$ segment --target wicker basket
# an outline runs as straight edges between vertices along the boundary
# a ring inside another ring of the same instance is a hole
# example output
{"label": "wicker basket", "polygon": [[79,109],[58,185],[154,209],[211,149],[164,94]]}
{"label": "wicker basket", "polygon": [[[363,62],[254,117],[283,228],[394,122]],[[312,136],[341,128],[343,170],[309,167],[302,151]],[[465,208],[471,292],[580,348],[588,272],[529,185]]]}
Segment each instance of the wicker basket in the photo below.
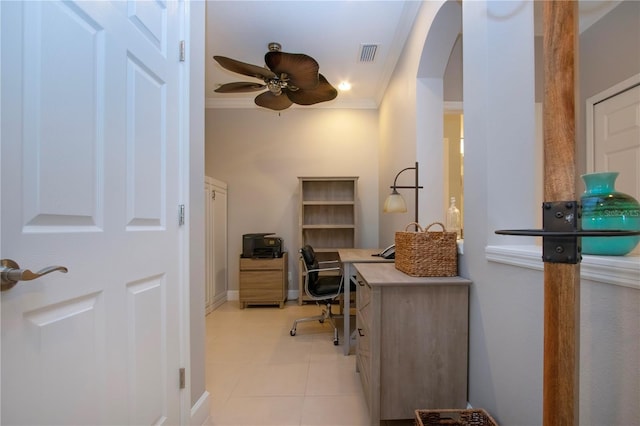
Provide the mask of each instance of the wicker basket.
{"label": "wicker basket", "polygon": [[[395,232],[395,268],[409,275],[420,277],[448,277],[457,275],[457,236],[455,232],[447,232],[443,224],[439,222],[432,223],[423,231],[419,224],[414,222],[407,225],[404,232]],[[442,227],[442,231],[436,232],[429,232],[430,228],[435,225]],[[419,229],[415,232],[408,232],[407,228],[414,225]]]}
{"label": "wicker basket", "polygon": [[498,426],[494,419],[483,409],[468,409],[462,410],[448,409],[442,410],[415,410],[415,422],[416,426],[440,426],[444,425],[451,426]]}

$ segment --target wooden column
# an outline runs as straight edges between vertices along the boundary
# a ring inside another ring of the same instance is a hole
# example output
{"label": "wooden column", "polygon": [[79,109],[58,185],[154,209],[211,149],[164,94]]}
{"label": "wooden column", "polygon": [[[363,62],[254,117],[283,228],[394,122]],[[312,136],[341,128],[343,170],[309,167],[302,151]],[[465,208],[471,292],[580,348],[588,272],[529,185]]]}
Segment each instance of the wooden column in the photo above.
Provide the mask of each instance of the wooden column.
{"label": "wooden column", "polygon": [[[544,201],[564,201],[577,200],[575,185],[575,96],[577,37],[577,1],[544,1],[544,8],[544,121]],[[543,425],[578,425],[578,411],[579,313],[580,309],[579,286],[580,264],[544,263],[544,336]]]}

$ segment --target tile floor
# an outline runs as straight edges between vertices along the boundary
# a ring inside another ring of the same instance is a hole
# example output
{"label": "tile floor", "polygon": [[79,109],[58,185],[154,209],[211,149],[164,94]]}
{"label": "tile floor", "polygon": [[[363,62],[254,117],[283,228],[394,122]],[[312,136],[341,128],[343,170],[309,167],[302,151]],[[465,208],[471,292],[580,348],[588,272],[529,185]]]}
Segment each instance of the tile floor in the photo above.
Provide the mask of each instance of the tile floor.
{"label": "tile floor", "polygon": [[211,395],[211,425],[369,425],[369,418],[358,375],[355,371],[355,356],[344,357],[341,346],[333,346],[331,327],[328,323],[308,322],[299,325],[297,335],[293,337],[288,334],[294,319],[319,314],[319,308],[313,304],[298,305],[295,301],[286,303],[283,309],[273,306],[256,306],[240,309],[238,303],[230,300],[206,317],[207,343],[207,388]]}
{"label": "tile floor", "polygon": [[[344,357],[342,344],[334,347],[329,323],[310,322],[299,324],[296,336],[292,337],[289,332],[294,319],[319,314],[319,308],[313,304],[298,305],[296,301],[287,302],[283,309],[273,306],[252,306],[241,310],[237,301],[228,301],[206,317],[207,389],[211,395],[211,426],[232,425],[296,425],[357,426],[370,424],[368,412],[358,374],[355,370],[355,355]],[[414,422],[391,422],[395,426]]]}

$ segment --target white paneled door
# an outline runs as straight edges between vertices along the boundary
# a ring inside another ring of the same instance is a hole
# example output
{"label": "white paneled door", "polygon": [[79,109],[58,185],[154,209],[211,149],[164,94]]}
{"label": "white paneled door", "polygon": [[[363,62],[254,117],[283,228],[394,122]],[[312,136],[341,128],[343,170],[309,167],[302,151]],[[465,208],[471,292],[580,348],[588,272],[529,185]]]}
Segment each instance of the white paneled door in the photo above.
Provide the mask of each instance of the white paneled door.
{"label": "white paneled door", "polygon": [[206,261],[205,304],[205,311],[207,315],[224,303],[227,299],[228,282],[227,255],[227,183],[205,176],[205,257]]}
{"label": "white paneled door", "polygon": [[1,207],[0,256],[34,272],[51,265],[64,265],[69,273],[53,272],[33,281],[23,281],[1,294],[1,424],[70,425],[180,424],[180,347],[181,231],[177,218],[181,181],[188,171],[180,169],[181,134],[179,124],[182,85],[179,52],[183,3],[174,1],[47,1],[0,1],[1,83]]}
{"label": "white paneled door", "polygon": [[616,181],[616,189],[640,200],[640,85],[636,85],[614,96],[608,98],[598,103],[594,107],[595,171],[616,171],[620,173]]}

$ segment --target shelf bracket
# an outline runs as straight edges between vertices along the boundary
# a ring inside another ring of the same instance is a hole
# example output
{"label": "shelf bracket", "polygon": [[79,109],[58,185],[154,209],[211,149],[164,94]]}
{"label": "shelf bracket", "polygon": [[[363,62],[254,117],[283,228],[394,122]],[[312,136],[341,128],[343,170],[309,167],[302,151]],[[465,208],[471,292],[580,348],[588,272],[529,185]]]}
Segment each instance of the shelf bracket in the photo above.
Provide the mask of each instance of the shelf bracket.
{"label": "shelf bracket", "polygon": [[581,214],[581,204],[577,201],[557,201],[553,202],[544,202],[542,206],[543,210],[543,229],[501,230],[494,231],[498,234],[505,235],[538,236],[543,237],[543,251],[542,258],[543,262],[573,264],[580,263],[582,258],[580,242],[581,237],[612,237],[640,235],[640,231],[612,230],[581,230],[580,222]]}
{"label": "shelf bracket", "polygon": [[543,236],[543,262],[575,264],[580,262],[582,258],[580,254],[581,249],[579,239],[576,232],[580,230],[580,206],[578,202],[574,201],[561,201],[559,202],[547,202],[543,203],[543,227],[544,231],[573,233],[575,235],[565,236],[557,236],[551,235]]}

